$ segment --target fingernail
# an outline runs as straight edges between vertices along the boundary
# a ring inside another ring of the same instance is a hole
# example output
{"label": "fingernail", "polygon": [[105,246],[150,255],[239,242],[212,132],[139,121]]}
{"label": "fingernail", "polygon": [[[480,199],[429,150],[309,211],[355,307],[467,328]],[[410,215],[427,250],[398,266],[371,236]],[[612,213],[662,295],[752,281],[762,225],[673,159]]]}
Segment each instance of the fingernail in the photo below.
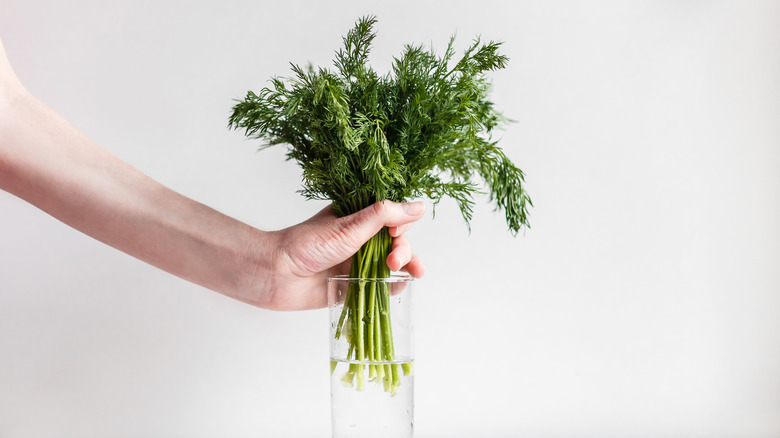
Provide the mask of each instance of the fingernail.
{"label": "fingernail", "polygon": [[425,206],[423,202],[413,202],[407,203],[402,204],[403,211],[408,215],[415,216],[423,213],[425,209]]}

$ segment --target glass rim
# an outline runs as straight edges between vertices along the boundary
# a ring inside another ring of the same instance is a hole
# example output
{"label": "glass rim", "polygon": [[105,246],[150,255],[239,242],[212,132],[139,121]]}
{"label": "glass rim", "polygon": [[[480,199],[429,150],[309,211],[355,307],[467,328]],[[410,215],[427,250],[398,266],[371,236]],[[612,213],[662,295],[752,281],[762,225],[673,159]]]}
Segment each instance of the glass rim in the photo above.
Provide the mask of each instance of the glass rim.
{"label": "glass rim", "polygon": [[394,273],[389,276],[391,277],[379,278],[365,278],[351,277],[348,275],[338,275],[327,278],[328,283],[333,282],[359,282],[357,281],[366,282],[378,283],[381,282],[391,283],[410,282],[416,280],[412,275],[404,273]]}

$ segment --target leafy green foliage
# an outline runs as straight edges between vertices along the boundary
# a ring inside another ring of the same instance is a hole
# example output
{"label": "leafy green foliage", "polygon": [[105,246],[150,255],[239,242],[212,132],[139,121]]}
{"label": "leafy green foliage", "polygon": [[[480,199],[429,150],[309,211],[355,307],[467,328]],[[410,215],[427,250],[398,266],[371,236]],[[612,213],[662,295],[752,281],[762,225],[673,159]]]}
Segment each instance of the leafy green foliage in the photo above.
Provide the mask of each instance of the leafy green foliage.
{"label": "leafy green foliage", "polygon": [[510,230],[515,233],[528,224],[528,208],[532,204],[523,186],[524,176],[491,138],[491,133],[504,119],[488,98],[490,86],[485,73],[505,68],[508,58],[499,53],[500,43],[475,41],[452,66],[455,55],[453,36],[442,57],[417,45],[407,45],[386,76],[379,76],[367,63],[374,34],[375,17],[363,17],[343,39],[343,48],[336,52],[335,70],[307,68],[292,64],[293,77],[271,79],[270,85],[256,93],[249,91],[245,99],[235,105],[228,125],[234,129],[243,129],[247,136],[267,141],[267,145],[289,144],[288,156],[303,167],[303,194],[309,198],[332,200],[335,211],[341,215],[351,214],[375,202],[387,199],[398,202],[426,196],[436,203],[445,196],[455,199],[467,224],[472,217],[474,195],[480,191],[480,178],[497,208],[503,210]]}

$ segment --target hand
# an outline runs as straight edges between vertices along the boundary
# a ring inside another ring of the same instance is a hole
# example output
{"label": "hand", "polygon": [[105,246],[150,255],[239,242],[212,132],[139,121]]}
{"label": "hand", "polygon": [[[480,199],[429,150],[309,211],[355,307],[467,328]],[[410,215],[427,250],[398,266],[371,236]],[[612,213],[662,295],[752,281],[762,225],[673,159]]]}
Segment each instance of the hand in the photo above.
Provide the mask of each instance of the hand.
{"label": "hand", "polygon": [[414,222],[422,217],[425,209],[422,202],[400,204],[386,201],[371,206],[352,215],[338,219],[329,206],[310,219],[302,223],[280,231],[268,233],[261,239],[256,253],[262,257],[269,257],[274,261],[268,270],[258,269],[258,277],[245,295],[236,298],[258,306],[275,310],[299,310],[325,307],[327,303],[327,277],[348,273],[352,255],[367,241],[386,225],[393,239],[392,250],[386,261],[391,271],[404,271],[418,278],[424,275],[425,269],[421,260],[411,253],[409,242],[403,234]]}

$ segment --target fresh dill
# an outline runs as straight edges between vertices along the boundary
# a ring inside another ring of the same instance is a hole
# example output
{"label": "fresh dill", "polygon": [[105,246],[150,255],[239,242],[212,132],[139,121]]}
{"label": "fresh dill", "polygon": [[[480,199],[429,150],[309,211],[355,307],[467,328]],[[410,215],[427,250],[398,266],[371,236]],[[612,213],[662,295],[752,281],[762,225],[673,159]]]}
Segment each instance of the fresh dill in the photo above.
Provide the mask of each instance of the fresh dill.
{"label": "fresh dill", "polygon": [[504,211],[509,229],[515,233],[528,224],[528,208],[532,205],[524,187],[524,173],[510,161],[490,135],[503,119],[488,97],[490,84],[485,73],[504,68],[508,60],[499,50],[501,43],[474,41],[455,63],[454,36],[441,56],[418,45],[406,45],[400,57],[394,59],[391,72],[381,77],[366,63],[375,35],[375,17],[363,17],[343,39],[343,47],[336,52],[334,69],[292,66],[293,77],[272,77],[270,85],[256,93],[251,91],[234,106],[228,123],[231,128],[244,130],[246,136],[266,140],[266,145],[289,144],[288,156],[298,162],[303,170],[303,194],[308,198],[330,200],[338,215],[348,215],[379,201],[387,199],[398,202],[424,197],[437,202],[444,197],[454,198],[467,224],[472,217],[475,194],[479,192],[481,180],[495,206]]}

